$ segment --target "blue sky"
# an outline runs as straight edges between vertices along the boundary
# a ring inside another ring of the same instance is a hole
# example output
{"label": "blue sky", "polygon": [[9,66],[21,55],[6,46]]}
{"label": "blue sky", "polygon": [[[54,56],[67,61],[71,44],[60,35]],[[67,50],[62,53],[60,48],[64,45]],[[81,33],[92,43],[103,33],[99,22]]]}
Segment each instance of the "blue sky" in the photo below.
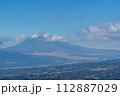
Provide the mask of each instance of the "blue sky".
{"label": "blue sky", "polygon": [[74,35],[74,32],[81,32],[80,30],[84,27],[88,28],[88,30],[90,26],[98,26],[106,24],[110,22],[114,22],[116,23],[120,22],[118,20],[120,16],[120,0],[0,0],[0,36],[14,37],[18,35],[23,33],[28,35],[32,35],[36,33],[37,32],[47,32],[51,34],[63,35],[64,34],[70,34]]}
{"label": "blue sky", "polygon": [[[71,33],[76,30],[80,30],[81,27],[87,27],[89,26],[103,24],[108,22],[111,21],[111,17],[120,16],[120,0],[0,0],[0,35],[3,36],[14,36],[18,35],[22,33],[30,34],[30,35],[40,31],[47,31],[52,34],[58,34]],[[65,18],[63,19],[65,20],[57,20],[61,17]]]}

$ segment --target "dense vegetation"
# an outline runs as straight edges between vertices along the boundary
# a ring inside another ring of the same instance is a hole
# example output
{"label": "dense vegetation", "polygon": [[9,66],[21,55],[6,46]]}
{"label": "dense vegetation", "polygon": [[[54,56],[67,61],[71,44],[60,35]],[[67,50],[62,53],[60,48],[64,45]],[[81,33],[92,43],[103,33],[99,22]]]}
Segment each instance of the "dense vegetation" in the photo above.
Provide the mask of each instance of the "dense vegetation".
{"label": "dense vegetation", "polygon": [[111,61],[107,61],[95,63],[79,64],[60,65],[51,66],[43,67],[26,68],[12,69],[1,69],[0,72],[0,79],[3,80],[34,80],[71,80],[79,79],[90,80],[100,80],[98,79],[105,80],[120,80],[120,60],[113,60]]}

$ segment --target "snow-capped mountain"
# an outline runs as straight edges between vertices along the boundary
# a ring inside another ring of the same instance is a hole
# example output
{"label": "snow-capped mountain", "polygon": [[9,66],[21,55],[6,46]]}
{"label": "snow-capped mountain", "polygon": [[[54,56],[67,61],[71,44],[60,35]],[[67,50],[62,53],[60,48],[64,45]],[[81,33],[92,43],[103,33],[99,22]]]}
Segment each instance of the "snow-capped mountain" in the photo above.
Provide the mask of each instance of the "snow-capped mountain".
{"label": "snow-capped mountain", "polygon": [[[49,33],[37,33],[31,37],[27,38],[26,38],[25,34],[18,37],[25,40],[22,40],[24,41],[14,46],[7,48],[5,48],[0,51],[1,55],[0,64],[0,68],[3,67],[9,67],[34,66],[52,65],[61,64],[69,64],[78,62],[81,63],[95,62],[107,60],[113,59],[117,59],[120,55],[120,51],[110,50],[102,50],[87,48],[70,44],[70,43],[63,41],[60,36],[56,35],[57,37],[47,34]],[[54,41],[50,40],[50,39],[54,37]],[[25,38],[27,39],[23,39]]]}
{"label": "snow-capped mountain", "polygon": [[47,33],[42,32],[38,32],[31,37],[33,38],[47,38],[47,35],[46,37]]}
{"label": "snow-capped mountain", "polygon": [[38,32],[31,37],[34,39],[38,39],[36,38],[42,39],[48,41],[54,41],[52,42],[57,41],[66,42],[67,40],[65,35],[50,35],[49,33],[45,32]]}
{"label": "snow-capped mountain", "polygon": [[22,42],[21,43],[11,47],[3,49],[6,51],[14,52],[18,52],[24,54],[36,56],[52,56],[65,58],[73,60],[82,60],[87,62],[90,61],[95,61],[93,60],[97,61],[102,60],[115,59],[119,57],[120,53],[120,51],[110,50],[102,50],[87,48],[79,46],[73,45],[67,42],[61,40],[63,39],[57,37],[61,37],[59,36],[54,38],[54,42],[51,40],[49,39],[51,39],[56,35],[52,35],[54,36],[48,34],[48,33],[39,32],[37,33],[30,38],[27,39]]}

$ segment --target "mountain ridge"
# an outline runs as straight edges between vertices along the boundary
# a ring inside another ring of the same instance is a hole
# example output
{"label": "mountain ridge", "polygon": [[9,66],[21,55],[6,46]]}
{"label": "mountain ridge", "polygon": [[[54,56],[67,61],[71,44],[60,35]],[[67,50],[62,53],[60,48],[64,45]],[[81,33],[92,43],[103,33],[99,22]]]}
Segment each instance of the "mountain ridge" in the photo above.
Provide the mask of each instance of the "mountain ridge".
{"label": "mountain ridge", "polygon": [[[87,48],[71,44],[67,42],[59,41],[48,41],[46,37],[44,37],[44,33],[37,33],[31,38],[29,38],[17,45],[7,48],[3,49],[3,50],[16,53],[16,52],[19,53],[31,55],[35,55],[36,52],[37,54],[36,55],[45,56],[45,53],[46,54],[48,54],[51,56],[55,56],[55,55],[59,57],[61,57],[58,55],[64,53],[62,54],[67,54],[68,59],[72,58],[69,56],[79,56],[79,58],[83,57],[92,58],[99,58],[99,60],[104,60],[115,59],[119,58],[120,54],[120,51],[113,50],[109,50],[97,49]],[[50,55],[50,54],[51,53],[56,53],[52,55]],[[63,58],[65,57],[66,59],[66,56],[62,56]],[[46,55],[47,57],[49,55]],[[56,54],[57,52],[58,54]]]}

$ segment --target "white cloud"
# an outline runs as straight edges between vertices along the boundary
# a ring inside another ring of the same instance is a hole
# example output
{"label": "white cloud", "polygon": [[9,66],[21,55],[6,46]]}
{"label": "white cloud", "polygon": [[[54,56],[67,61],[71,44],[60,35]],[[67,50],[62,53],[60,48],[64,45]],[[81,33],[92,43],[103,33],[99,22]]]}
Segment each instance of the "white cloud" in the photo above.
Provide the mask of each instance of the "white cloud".
{"label": "white cloud", "polygon": [[47,33],[49,32],[45,33],[44,32],[43,37],[48,38],[49,37],[49,33]]}
{"label": "white cloud", "polygon": [[29,37],[24,34],[21,34],[19,35],[14,39],[18,41],[24,40],[28,38]]}
{"label": "white cloud", "polygon": [[4,42],[8,42],[10,39],[6,37],[0,37],[0,44],[1,46]]}
{"label": "white cloud", "polygon": [[0,48],[5,48],[3,47],[9,46],[9,42],[13,40],[12,39],[7,37],[0,37]]}
{"label": "white cloud", "polygon": [[66,41],[66,36],[65,35],[61,36],[63,35],[59,36],[61,35],[52,35],[54,36],[50,36],[52,37],[47,40],[52,41],[61,41],[66,42],[67,40]]}
{"label": "white cloud", "polygon": [[110,23],[106,24],[97,26],[91,26],[88,28],[82,28],[80,32],[77,32],[77,36],[78,40],[80,38],[83,40],[97,40],[101,41],[101,40],[105,41],[112,40],[117,40],[118,41],[119,40],[120,42],[120,23]]}
{"label": "white cloud", "polygon": [[65,33],[64,35],[51,35],[47,32],[38,32],[31,37],[33,38],[39,38],[49,41],[59,41],[66,42],[67,40]]}
{"label": "white cloud", "polygon": [[44,40],[53,42],[58,41],[63,42],[67,42],[67,36],[65,35],[50,35],[49,33],[45,32],[38,32],[31,37],[24,34],[21,34],[14,38],[0,37],[0,48],[4,48],[8,47],[13,46],[20,43],[29,38],[34,39],[35,39],[39,38]]}
{"label": "white cloud", "polygon": [[30,38],[24,34],[22,34],[14,38],[2,37],[0,37],[0,48],[4,48],[12,46],[17,44],[27,39],[28,38]]}

